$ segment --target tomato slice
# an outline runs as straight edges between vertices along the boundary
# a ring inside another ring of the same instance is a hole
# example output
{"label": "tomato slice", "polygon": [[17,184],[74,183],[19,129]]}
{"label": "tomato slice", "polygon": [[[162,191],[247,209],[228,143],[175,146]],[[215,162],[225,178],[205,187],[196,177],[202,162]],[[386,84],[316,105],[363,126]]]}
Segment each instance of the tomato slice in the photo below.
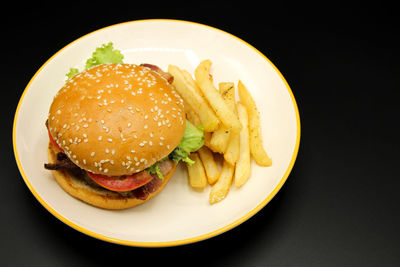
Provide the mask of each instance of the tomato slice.
{"label": "tomato slice", "polygon": [[111,177],[99,174],[95,174],[91,172],[87,171],[88,174],[91,179],[101,186],[109,190],[122,192],[125,191],[130,191],[140,187],[150,182],[153,178],[147,171],[143,171],[132,175],[127,175],[122,178],[118,177]]}
{"label": "tomato slice", "polygon": [[58,150],[63,151],[63,150],[57,143],[53,138],[51,134],[49,129],[48,128],[48,133],[50,141]]}

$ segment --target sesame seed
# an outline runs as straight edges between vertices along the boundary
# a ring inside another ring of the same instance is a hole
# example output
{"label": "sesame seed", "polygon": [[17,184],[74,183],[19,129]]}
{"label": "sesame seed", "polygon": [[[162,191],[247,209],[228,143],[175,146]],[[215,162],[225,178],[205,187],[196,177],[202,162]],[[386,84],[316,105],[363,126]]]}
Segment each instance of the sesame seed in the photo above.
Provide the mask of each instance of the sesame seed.
{"label": "sesame seed", "polygon": [[112,139],[110,138],[106,139],[110,142],[112,142]]}
{"label": "sesame seed", "polygon": [[91,157],[94,157],[95,153],[96,152],[91,152]]}

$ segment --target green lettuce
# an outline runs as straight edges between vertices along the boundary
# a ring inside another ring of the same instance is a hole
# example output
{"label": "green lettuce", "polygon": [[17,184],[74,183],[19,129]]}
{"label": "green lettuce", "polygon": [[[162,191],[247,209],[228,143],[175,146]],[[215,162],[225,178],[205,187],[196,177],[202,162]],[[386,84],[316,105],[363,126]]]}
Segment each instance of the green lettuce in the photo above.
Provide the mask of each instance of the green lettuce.
{"label": "green lettuce", "polygon": [[161,179],[165,179],[161,172],[159,167],[159,163],[169,158],[170,159],[177,163],[181,160],[189,164],[193,164],[195,162],[189,158],[190,153],[196,151],[201,148],[204,144],[205,135],[204,134],[204,128],[201,126],[196,127],[193,124],[186,120],[186,126],[185,130],[184,135],[180,143],[169,155],[146,169],[149,173],[153,175],[157,175]]}
{"label": "green lettuce", "polygon": [[193,124],[186,120],[186,126],[185,130],[184,135],[179,145],[173,151],[168,157],[177,163],[181,160],[187,163],[192,164],[195,162],[189,158],[190,153],[196,151],[201,148],[204,144],[205,137],[204,132],[204,128],[201,126],[196,127]]}
{"label": "green lettuce", "polygon": [[119,50],[113,48],[113,44],[114,43],[110,42],[108,44],[104,44],[100,47],[96,48],[96,50],[92,53],[92,57],[87,60],[86,62],[86,66],[85,68],[87,69],[94,66],[106,63],[122,63],[122,61],[124,57]]}
{"label": "green lettuce", "polygon": [[149,174],[153,175],[157,175],[160,179],[164,179],[164,177],[160,170],[159,165],[161,161],[160,161],[158,162],[157,162],[151,166],[146,169]]}
{"label": "green lettuce", "polygon": [[66,74],[67,78],[67,80],[71,79],[72,77],[79,73],[79,70],[76,68],[70,68],[70,70],[68,74]]}
{"label": "green lettuce", "polygon": [[[107,63],[123,63],[123,59],[124,57],[119,50],[115,49],[114,49],[112,41],[107,44],[104,44],[100,47],[96,48],[96,50],[92,53],[92,57],[88,59],[87,59],[85,67],[85,69],[87,69],[94,66]],[[66,74],[68,80],[80,72],[79,69],[75,68],[70,68],[70,70],[68,74]]]}

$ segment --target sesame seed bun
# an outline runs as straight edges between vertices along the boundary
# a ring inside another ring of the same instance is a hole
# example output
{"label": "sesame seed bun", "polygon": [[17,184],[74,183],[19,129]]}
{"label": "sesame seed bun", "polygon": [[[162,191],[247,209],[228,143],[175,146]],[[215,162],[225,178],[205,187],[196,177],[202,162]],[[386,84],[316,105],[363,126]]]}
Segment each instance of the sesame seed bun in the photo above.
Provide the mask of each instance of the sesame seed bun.
{"label": "sesame seed bun", "polygon": [[[113,210],[130,208],[146,202],[163,190],[163,189],[170,179],[175,171],[177,164],[175,164],[171,171],[166,175],[164,177],[162,185],[155,191],[149,194],[145,200],[137,198],[133,196],[122,196],[121,194],[104,189],[100,187],[95,187],[89,184],[84,180],[66,171],[60,170],[53,170],[51,171],[58,184],[68,193],[74,197],[87,203],[100,208]],[[57,160],[56,153],[59,151],[49,142],[48,151],[48,158],[50,163],[55,163]]]}
{"label": "sesame seed bun", "polygon": [[71,160],[82,169],[98,174],[113,176],[129,175],[143,170],[170,154],[179,144],[183,136],[185,128],[185,113],[182,99],[170,84],[158,73],[145,66],[129,64],[103,64],[88,69],[74,76],[60,89],[54,98],[49,111],[48,124],[49,130],[53,138]]}

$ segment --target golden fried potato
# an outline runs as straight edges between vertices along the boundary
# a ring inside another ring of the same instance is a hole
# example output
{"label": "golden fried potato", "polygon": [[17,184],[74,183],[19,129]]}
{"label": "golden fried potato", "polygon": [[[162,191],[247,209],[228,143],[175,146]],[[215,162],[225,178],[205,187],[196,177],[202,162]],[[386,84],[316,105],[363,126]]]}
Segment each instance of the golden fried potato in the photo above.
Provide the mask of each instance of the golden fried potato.
{"label": "golden fried potato", "polygon": [[255,102],[250,93],[241,81],[239,81],[238,86],[238,91],[241,101],[246,107],[249,119],[250,149],[252,157],[255,159],[256,163],[262,166],[270,166],[272,163],[272,161],[263,147],[260,122],[259,113],[257,108]]}

